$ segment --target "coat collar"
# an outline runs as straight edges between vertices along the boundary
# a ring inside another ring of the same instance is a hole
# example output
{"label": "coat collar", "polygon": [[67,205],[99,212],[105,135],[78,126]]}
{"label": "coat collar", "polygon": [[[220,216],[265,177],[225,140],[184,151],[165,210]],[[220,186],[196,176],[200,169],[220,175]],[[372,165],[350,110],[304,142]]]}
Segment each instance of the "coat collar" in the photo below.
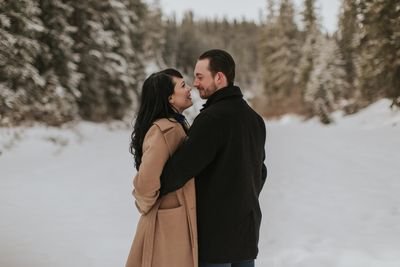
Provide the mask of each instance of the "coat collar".
{"label": "coat collar", "polygon": [[220,89],[210,96],[207,101],[203,106],[203,108],[199,111],[201,111],[207,108],[213,104],[221,100],[233,97],[243,97],[243,95],[240,88],[237,86],[231,85],[233,86],[228,86]]}

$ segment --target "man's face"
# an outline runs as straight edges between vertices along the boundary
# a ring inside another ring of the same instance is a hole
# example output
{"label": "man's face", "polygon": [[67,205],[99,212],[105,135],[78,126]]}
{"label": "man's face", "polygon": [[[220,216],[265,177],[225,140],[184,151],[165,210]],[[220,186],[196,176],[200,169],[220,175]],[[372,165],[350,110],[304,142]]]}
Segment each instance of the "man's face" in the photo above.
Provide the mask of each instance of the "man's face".
{"label": "man's face", "polygon": [[216,90],[217,92],[217,87],[215,81],[215,77],[213,77],[211,72],[209,70],[209,59],[203,59],[197,61],[194,71],[194,79],[193,86],[197,88],[202,99],[206,99],[210,97]]}

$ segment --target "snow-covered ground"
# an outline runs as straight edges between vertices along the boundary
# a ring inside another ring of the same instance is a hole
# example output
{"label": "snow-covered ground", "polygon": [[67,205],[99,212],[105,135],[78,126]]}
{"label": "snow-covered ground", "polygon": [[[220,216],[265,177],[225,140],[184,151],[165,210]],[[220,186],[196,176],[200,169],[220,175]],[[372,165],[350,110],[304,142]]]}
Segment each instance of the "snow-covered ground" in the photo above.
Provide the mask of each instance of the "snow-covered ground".
{"label": "snow-covered ground", "polygon": [[[268,156],[269,177],[261,196],[263,215],[258,266],[273,267],[400,267],[400,111],[393,112],[388,109],[389,102],[383,99],[356,115],[343,117],[335,113],[336,123],[329,126],[322,126],[315,120],[304,122],[292,115],[267,124],[268,138],[266,147]],[[123,266],[130,247],[138,218],[131,193],[134,170],[133,163],[128,151],[130,130],[115,123],[107,125],[103,124],[81,123],[75,126],[58,129],[38,126],[27,129],[0,129],[0,243],[0,267],[91,267],[106,267]]]}

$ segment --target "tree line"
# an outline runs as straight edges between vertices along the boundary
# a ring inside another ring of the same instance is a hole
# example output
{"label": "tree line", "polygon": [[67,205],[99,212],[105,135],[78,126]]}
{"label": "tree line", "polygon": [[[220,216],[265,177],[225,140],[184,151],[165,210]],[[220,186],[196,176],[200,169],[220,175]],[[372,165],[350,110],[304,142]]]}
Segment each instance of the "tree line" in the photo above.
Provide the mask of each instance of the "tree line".
{"label": "tree line", "polygon": [[[188,11],[179,22],[175,16],[165,16],[158,2],[149,5],[140,0],[73,1],[69,0],[0,0],[0,126],[9,126],[35,121],[57,126],[75,119],[102,121],[132,117],[140,95],[140,87],[147,73],[165,67],[175,67],[191,78],[196,58],[204,51],[211,48],[225,49],[233,55],[237,63],[237,83],[245,90],[253,92],[253,104],[264,116],[276,116],[291,112],[309,116],[318,115],[325,124],[331,122],[330,113],[338,109],[351,113],[383,97],[392,98],[394,106],[400,104],[400,3],[395,0],[343,0],[339,16],[338,31],[328,34],[323,31],[319,11],[314,0],[305,0],[301,10],[296,10],[291,0],[267,0],[266,17],[260,22],[238,20],[197,18],[194,12]],[[300,13],[302,19],[299,24],[295,18]]]}
{"label": "tree line", "polygon": [[316,0],[305,0],[301,11],[302,23],[301,28],[297,24],[295,19],[296,11],[291,0],[268,0],[268,15],[263,30],[263,36],[260,48],[262,56],[263,79],[266,98],[265,112],[274,115],[284,114],[289,111],[310,115],[319,115],[322,122],[327,123],[332,121],[330,113],[335,110],[343,110],[347,113],[352,113],[381,98],[387,98],[392,99],[394,105],[400,106],[400,2],[395,0],[380,1],[374,0],[342,0],[338,21],[338,30],[332,34],[323,33],[321,22],[321,17],[316,6]]}
{"label": "tree line", "polygon": [[21,0],[15,1],[1,0],[0,8],[0,125],[15,125],[23,122],[38,121],[53,125],[59,125],[65,122],[79,118],[95,121],[102,121],[110,119],[121,119],[139,94],[138,85],[144,78],[144,70],[143,43],[145,30],[142,26],[146,13],[146,6],[139,0],[108,0],[102,1],[88,0],[84,1],[62,0]]}

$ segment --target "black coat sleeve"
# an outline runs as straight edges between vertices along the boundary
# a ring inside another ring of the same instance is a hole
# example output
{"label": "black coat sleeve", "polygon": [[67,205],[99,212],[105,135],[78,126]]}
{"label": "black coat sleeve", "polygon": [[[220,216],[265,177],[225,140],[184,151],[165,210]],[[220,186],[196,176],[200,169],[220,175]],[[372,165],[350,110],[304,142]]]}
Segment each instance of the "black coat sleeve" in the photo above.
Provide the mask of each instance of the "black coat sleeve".
{"label": "black coat sleeve", "polygon": [[161,177],[161,183],[160,194],[161,196],[174,191],[184,186],[187,181],[196,176],[213,161],[221,144],[221,125],[216,118],[206,114],[200,114],[195,120],[189,132],[187,140],[182,144],[167,162],[163,170]]}
{"label": "black coat sleeve", "polygon": [[[265,161],[265,151],[264,154],[263,160],[264,160],[262,164],[261,179],[261,189],[262,189],[265,183],[267,176],[267,168],[264,161]],[[261,190],[260,191],[261,193]]]}
{"label": "black coat sleeve", "polygon": [[267,168],[265,164],[266,154],[265,150],[266,134],[266,127],[263,119],[260,116],[260,123],[263,134],[263,144],[262,161],[261,178],[261,185],[260,192],[264,185],[267,178]]}

